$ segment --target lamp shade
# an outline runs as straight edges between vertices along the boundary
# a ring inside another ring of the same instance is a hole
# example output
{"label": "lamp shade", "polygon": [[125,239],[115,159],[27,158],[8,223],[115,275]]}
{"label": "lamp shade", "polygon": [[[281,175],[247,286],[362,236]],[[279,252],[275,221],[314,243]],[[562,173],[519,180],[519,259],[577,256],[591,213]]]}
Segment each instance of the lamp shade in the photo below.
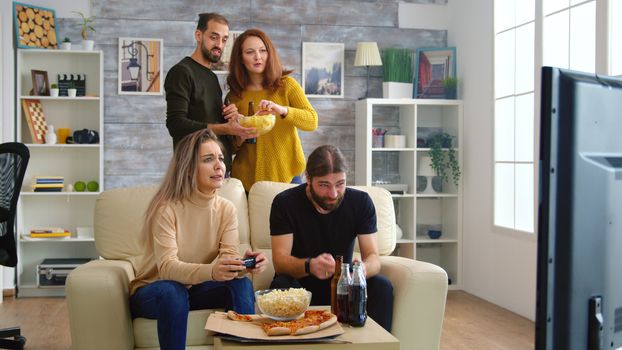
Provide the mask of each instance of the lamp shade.
{"label": "lamp shade", "polygon": [[356,54],[354,64],[354,66],[381,66],[382,62],[377,44],[376,42],[358,42],[357,45]]}
{"label": "lamp shade", "polygon": [[432,161],[431,162],[431,157],[428,155],[422,155],[418,157],[417,171],[417,175],[424,176],[433,176],[437,175],[434,171],[431,165]]}

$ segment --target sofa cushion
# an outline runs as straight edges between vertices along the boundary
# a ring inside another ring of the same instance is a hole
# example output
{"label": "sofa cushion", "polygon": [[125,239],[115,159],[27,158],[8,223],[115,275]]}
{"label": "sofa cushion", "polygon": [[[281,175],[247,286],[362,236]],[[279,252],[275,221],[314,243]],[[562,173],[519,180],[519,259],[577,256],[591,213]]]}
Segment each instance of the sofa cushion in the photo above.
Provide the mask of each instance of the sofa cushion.
{"label": "sofa cushion", "polygon": [[[128,260],[135,266],[136,260],[141,254],[145,239],[141,237],[145,210],[159,187],[152,186],[150,187],[133,187],[108,190],[100,194],[96,201],[94,224],[94,232],[97,251],[104,259],[119,259]],[[248,207],[244,188],[238,179],[230,178],[225,180],[219,194],[233,203],[237,210],[240,239],[241,244],[240,249],[242,253],[249,247],[249,236]]]}
{"label": "sofa cushion", "polygon": [[[186,346],[209,345],[213,344],[213,337],[208,335],[207,331],[205,331],[205,325],[210,314],[218,310],[223,311],[222,309],[206,309],[190,311],[188,318]],[[159,345],[157,333],[157,320],[142,318],[137,318],[133,320],[135,348],[158,348]]]}

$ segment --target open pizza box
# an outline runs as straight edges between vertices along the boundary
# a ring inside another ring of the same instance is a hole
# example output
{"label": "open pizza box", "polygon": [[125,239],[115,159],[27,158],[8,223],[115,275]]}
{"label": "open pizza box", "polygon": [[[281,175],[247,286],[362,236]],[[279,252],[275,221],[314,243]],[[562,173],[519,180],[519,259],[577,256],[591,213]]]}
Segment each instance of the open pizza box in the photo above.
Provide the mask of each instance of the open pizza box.
{"label": "open pizza box", "polygon": [[301,341],[334,337],[344,333],[344,330],[338,322],[326,328],[313,333],[301,335],[269,336],[264,332],[261,326],[253,322],[234,321],[229,319],[225,313],[211,313],[206,323],[205,329],[210,332],[215,333],[220,333],[246,339],[250,339],[264,341],[284,341],[301,340]]}

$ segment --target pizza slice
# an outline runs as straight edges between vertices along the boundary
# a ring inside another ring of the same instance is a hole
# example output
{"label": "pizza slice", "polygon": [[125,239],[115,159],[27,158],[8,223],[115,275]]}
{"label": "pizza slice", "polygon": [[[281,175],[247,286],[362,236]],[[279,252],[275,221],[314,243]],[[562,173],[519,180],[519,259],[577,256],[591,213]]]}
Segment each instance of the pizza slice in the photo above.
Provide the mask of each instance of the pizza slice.
{"label": "pizza slice", "polygon": [[265,333],[270,336],[287,335],[302,335],[312,333],[328,327],[336,323],[337,321],[337,317],[328,311],[320,310],[308,310],[302,318],[290,321],[281,321],[270,323],[263,323],[261,325]]}

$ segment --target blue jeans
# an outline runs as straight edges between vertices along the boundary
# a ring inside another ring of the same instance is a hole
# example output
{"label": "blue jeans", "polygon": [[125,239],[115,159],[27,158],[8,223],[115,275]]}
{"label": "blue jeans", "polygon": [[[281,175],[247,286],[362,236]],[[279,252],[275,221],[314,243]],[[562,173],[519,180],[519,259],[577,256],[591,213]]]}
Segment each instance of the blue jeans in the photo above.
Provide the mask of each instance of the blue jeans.
{"label": "blue jeans", "polygon": [[185,349],[187,328],[188,314],[190,310],[217,308],[231,309],[241,314],[254,314],[254,295],[251,281],[247,277],[223,282],[213,281],[207,281],[193,286],[188,289],[181,283],[169,280],[158,280],[139,288],[130,298],[130,310],[133,318],[141,317],[157,320],[158,339],[161,349]]}

